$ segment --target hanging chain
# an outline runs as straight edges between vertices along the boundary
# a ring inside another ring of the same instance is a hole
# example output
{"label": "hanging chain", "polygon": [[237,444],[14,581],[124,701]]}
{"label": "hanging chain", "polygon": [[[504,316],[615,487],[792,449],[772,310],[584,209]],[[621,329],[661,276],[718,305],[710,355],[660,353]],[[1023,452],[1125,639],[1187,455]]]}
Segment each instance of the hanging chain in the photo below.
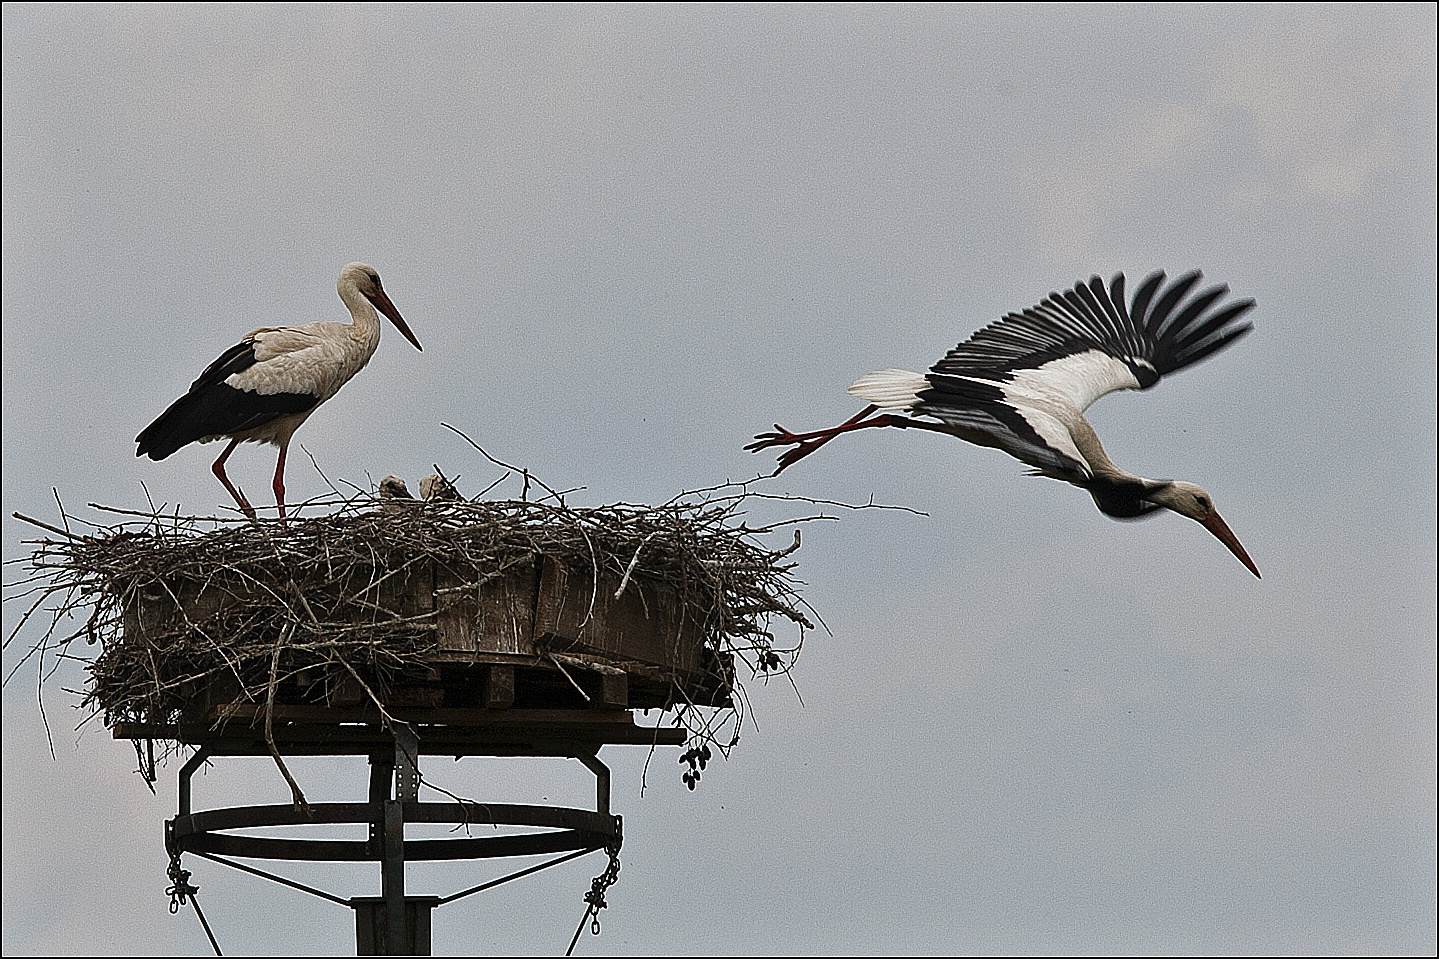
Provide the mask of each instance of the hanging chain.
{"label": "hanging chain", "polygon": [[621,843],[617,842],[606,847],[609,863],[603,874],[592,881],[592,889],[584,895],[585,900],[591,907],[593,914],[591,934],[596,936],[600,933],[599,910],[607,907],[605,891],[616,882],[620,868],[619,851]]}
{"label": "hanging chain", "polygon": [[166,873],[172,884],[165,892],[171,899],[169,908],[172,915],[177,914],[180,908],[188,901],[194,909],[204,931],[217,957],[223,955],[216,939],[200,908],[197,897],[198,887],[190,883],[191,872],[181,867],[181,851],[172,847],[170,863]]}
{"label": "hanging chain", "polygon": [[606,908],[605,891],[617,881],[620,865],[619,855],[622,842],[622,838],[617,837],[614,842],[605,847],[609,858],[608,864],[604,872],[592,881],[592,888],[583,896],[589,907],[574,936],[565,956],[571,955],[585,924],[585,919],[591,919],[591,935],[600,935],[599,910]]}
{"label": "hanging chain", "polygon": [[193,885],[189,882],[191,871],[182,868],[179,851],[172,853],[167,873],[172,884],[165,892],[171,898],[169,909],[172,915],[177,914],[180,908],[198,892],[198,887]]}

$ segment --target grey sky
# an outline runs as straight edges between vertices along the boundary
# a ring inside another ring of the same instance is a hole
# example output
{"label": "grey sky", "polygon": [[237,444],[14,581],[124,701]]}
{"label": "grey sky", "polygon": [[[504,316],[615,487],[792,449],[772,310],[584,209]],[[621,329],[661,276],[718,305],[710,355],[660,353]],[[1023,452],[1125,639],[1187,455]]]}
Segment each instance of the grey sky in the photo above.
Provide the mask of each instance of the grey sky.
{"label": "grey sky", "polygon": [[[1110,454],[1129,471],[1203,484],[1265,574],[1258,582],[1197,525],[1170,514],[1137,525],[1107,520],[1079,490],[1033,478],[1005,455],[929,434],[873,430],[840,439],[762,489],[925,512],[850,512],[807,533],[798,569],[830,632],[811,633],[790,686],[752,687],[756,728],[689,793],[670,752],[655,756],[640,796],[644,749],[608,748],[627,844],[600,938],[582,937],[577,954],[993,953],[1435,953],[1436,42],[1434,6],[892,6],[46,5],[3,5],[4,558],[22,557],[35,533],[11,512],[55,520],[56,506],[169,504],[207,513],[229,502],[207,468],[218,447],[190,447],[160,464],[135,459],[133,437],[221,351],[253,327],[346,317],[333,283],[348,260],[372,263],[426,349],[419,354],[389,329],[371,365],[300,430],[288,474],[292,502],[324,493],[329,478],[365,486],[392,472],[415,482],[437,462],[473,494],[497,476],[443,421],[589,504],[651,501],[773,468],[740,448],[757,430],[832,426],[858,409],[843,387],[874,368],[924,369],[979,326],[1092,273],[1201,270],[1257,303],[1254,336],[1148,393],[1109,396],[1089,412]],[[4,954],[202,954],[208,947],[192,915],[169,916],[160,823],[174,812],[174,763],[153,798],[133,773],[133,753],[70,709],[82,671],[67,664],[45,685],[57,759],[50,759],[29,670],[4,688]],[[593,857],[438,911],[436,954],[563,953],[600,862]],[[349,912],[205,862],[189,864],[226,953],[353,954]],[[492,801],[585,800],[580,767],[468,763],[426,770],[447,788]],[[201,803],[284,802],[288,793],[271,766],[236,763],[201,782]],[[353,798],[364,770],[315,763],[301,773],[322,799]],[[496,874],[481,866],[411,871],[411,891],[445,893]],[[274,450],[246,445],[229,462],[246,489],[267,490]],[[374,894],[377,878],[360,868],[290,873],[348,895]]]}

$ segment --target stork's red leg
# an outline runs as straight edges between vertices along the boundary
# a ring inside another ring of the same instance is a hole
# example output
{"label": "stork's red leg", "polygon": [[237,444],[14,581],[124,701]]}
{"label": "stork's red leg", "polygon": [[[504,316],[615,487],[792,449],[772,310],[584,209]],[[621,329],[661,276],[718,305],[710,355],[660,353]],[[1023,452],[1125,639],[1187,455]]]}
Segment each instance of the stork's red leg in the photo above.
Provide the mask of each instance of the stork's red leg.
{"label": "stork's red leg", "polygon": [[794,463],[813,452],[836,436],[855,429],[898,425],[907,427],[911,422],[891,414],[883,414],[870,419],[865,418],[878,411],[879,406],[870,405],[855,416],[836,427],[804,433],[794,433],[775,423],[775,432],[757,434],[754,442],[743,447],[747,450],[756,452],[773,446],[792,445],[796,447],[781,454],[775,476]]}
{"label": "stork's red leg", "polygon": [[273,480],[273,490],[277,501],[279,519],[283,528],[286,515],[284,497],[283,472],[287,454],[288,444],[280,445],[275,474]]}
{"label": "stork's red leg", "polygon": [[252,520],[256,518],[255,512],[244,496],[243,492],[237,489],[229,480],[224,469],[224,463],[239,443],[240,439],[233,439],[212,466],[212,471],[235,500],[244,514]]}
{"label": "stork's red leg", "polygon": [[794,433],[775,423],[775,432],[756,434],[754,442],[745,446],[744,449],[756,452],[773,446],[805,443],[818,438],[826,440],[839,433],[853,428],[867,416],[879,409],[876,405],[870,405],[850,419],[837,427],[805,433]]}

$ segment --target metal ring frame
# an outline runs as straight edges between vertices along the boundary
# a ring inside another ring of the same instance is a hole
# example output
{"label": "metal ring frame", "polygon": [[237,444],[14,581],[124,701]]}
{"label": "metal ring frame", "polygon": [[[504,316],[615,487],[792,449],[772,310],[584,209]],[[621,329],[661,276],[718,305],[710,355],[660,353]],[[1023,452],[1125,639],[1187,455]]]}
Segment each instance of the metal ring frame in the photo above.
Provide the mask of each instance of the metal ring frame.
{"label": "metal ring frame", "polygon": [[[301,811],[292,804],[239,807],[190,812],[190,777],[211,755],[203,747],[180,770],[180,814],[166,822],[166,843],[172,850],[274,860],[375,862],[386,859],[385,845],[374,827],[398,812],[398,824],[423,823],[449,824],[479,828],[507,826],[533,827],[547,831],[510,835],[404,841],[404,860],[427,861],[498,858],[606,848],[621,837],[621,819],[609,813],[609,770],[595,755],[576,755],[597,777],[597,809],[593,811],[568,807],[460,802],[437,803],[376,799],[363,803],[316,803]],[[240,836],[224,834],[231,829],[332,824],[370,824],[372,836],[365,840],[342,840]],[[373,765],[373,777],[387,779],[392,767],[382,762]]]}

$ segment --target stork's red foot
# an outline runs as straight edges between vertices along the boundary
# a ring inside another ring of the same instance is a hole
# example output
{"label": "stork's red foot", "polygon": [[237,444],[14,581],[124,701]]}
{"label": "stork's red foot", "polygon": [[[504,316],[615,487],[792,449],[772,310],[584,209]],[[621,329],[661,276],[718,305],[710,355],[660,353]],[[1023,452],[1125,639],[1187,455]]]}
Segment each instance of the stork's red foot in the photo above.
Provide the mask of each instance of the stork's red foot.
{"label": "stork's red foot", "polygon": [[745,450],[755,452],[774,446],[796,444],[803,442],[804,438],[801,434],[794,433],[775,423],[773,432],[755,434],[754,442],[745,446]]}
{"label": "stork's red foot", "polygon": [[869,405],[844,423],[834,428],[799,434],[787,430],[776,423],[774,432],[755,435],[755,442],[743,448],[756,452],[773,446],[794,445],[794,449],[786,451],[779,459],[779,465],[773,475],[777,475],[786,468],[814,451],[841,433],[860,428],[877,426],[904,425],[888,414],[866,419],[879,410],[877,405]]}
{"label": "stork's red foot", "polygon": [[745,450],[756,452],[775,446],[794,445],[793,449],[788,450],[779,457],[777,469],[773,475],[777,475],[786,468],[817,449],[834,436],[830,431],[821,431],[817,434],[798,434],[788,430],[776,423],[773,432],[756,434],[754,442],[745,446]]}

